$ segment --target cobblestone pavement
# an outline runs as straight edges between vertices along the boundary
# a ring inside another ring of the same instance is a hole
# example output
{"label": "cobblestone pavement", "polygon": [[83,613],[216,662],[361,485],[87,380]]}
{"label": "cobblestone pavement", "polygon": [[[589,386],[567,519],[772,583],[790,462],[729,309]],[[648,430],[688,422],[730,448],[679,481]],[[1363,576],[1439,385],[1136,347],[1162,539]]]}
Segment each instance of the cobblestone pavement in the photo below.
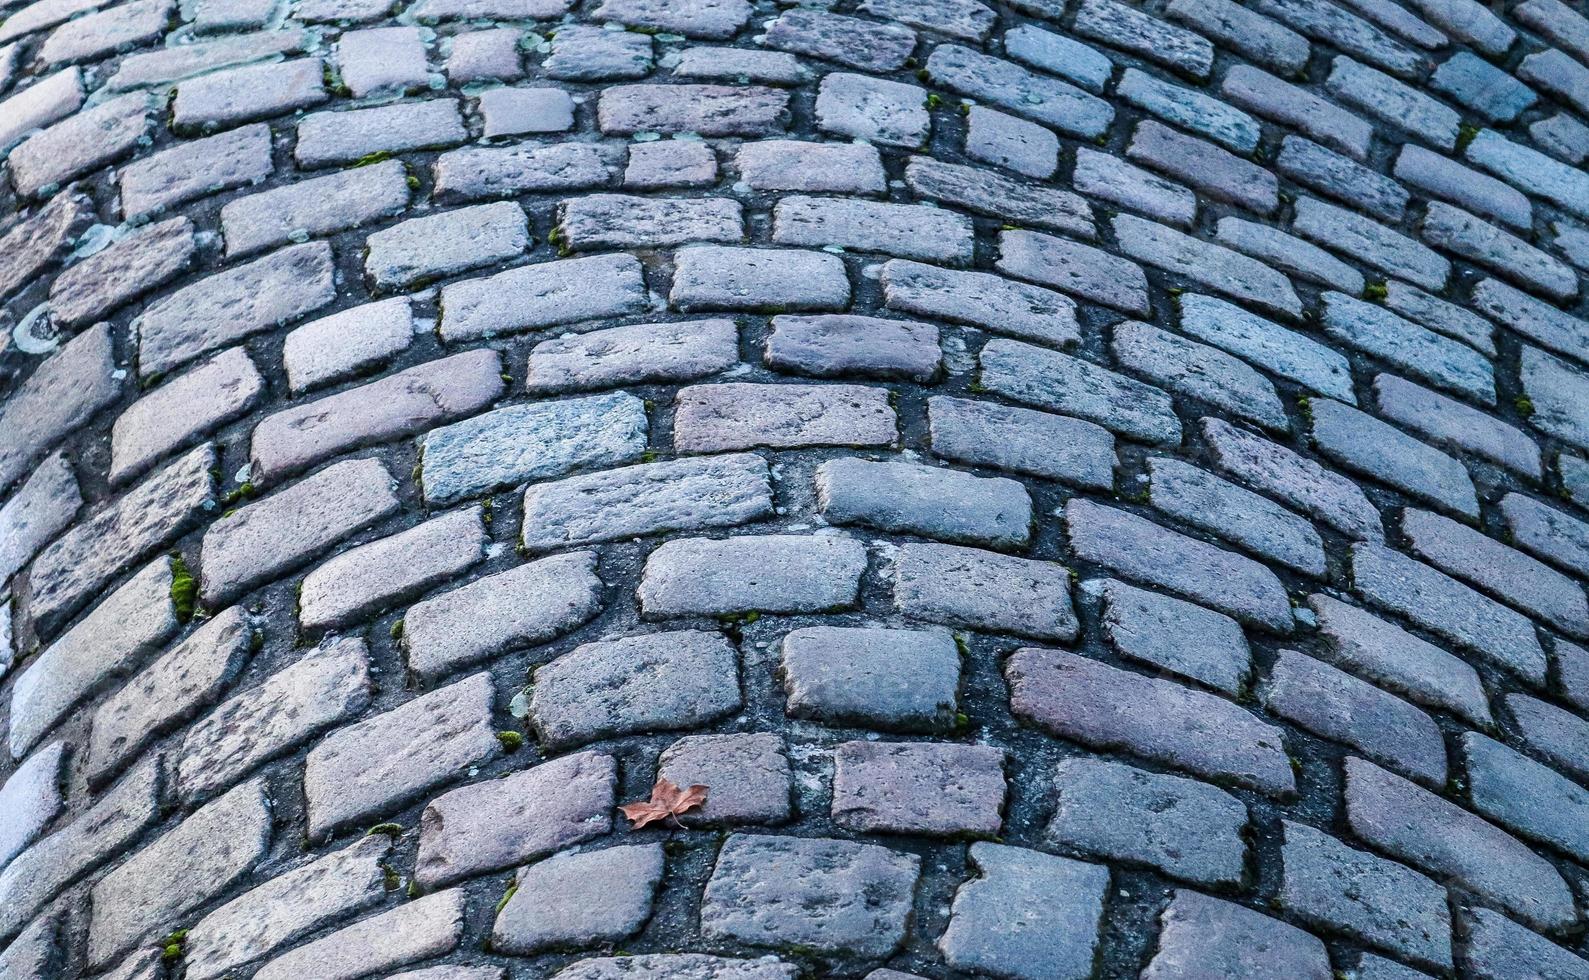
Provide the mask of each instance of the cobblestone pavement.
{"label": "cobblestone pavement", "polygon": [[[0,846],[0,980],[353,980],[937,978],[1351,980],[1589,978],[1589,312],[1589,22],[1582,0],[1014,0],[414,0],[0,0]],[[647,800],[657,779],[707,787],[706,804],[638,829],[617,807]]]}

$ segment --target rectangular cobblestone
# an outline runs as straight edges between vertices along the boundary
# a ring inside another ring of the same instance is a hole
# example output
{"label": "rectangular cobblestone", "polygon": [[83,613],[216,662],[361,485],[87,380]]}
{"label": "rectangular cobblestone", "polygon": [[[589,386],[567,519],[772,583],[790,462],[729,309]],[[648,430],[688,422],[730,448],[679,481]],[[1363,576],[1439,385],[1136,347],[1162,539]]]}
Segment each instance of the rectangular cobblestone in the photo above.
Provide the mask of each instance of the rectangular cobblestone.
{"label": "rectangular cobblestone", "polygon": [[938,457],[972,465],[986,466],[1095,489],[1112,489],[1115,459],[1114,438],[1106,429],[1082,420],[979,400],[937,396],[927,400],[932,451]]}
{"label": "rectangular cobblestone", "polygon": [[397,298],[360,305],[310,322],[288,333],[283,346],[282,356],[289,388],[295,394],[350,376],[379,363],[406,349],[414,339],[414,321],[407,297]]}
{"label": "rectangular cobblestone", "polygon": [[1492,357],[1497,353],[1493,338],[1495,330],[1491,323],[1465,307],[1446,302],[1403,282],[1392,280],[1387,282],[1384,304],[1404,317],[1445,335],[1461,340],[1483,353]]}
{"label": "rectangular cobblestone", "polygon": [[[1294,792],[1294,781],[1279,729],[1266,724],[1230,701],[1168,681],[1133,673],[1064,651],[1023,647],[1007,659],[1004,672],[1011,688],[1011,710],[1016,716],[1057,735],[1106,752],[1122,750],[1145,759],[1277,797]],[[1118,710],[1123,703],[1134,706],[1128,713]]]}
{"label": "rectangular cobblestone", "polygon": [[70,524],[83,503],[78,481],[67,456],[58,452],[41,462],[0,508],[0,582],[4,582],[29,562],[40,549]]}
{"label": "rectangular cobblestone", "polygon": [[752,81],[777,85],[794,85],[806,79],[806,73],[798,58],[789,53],[740,48],[697,45],[685,48],[673,70],[673,77],[721,81],[733,81],[742,76]]}
{"label": "rectangular cobblestone", "polygon": [[[1589,321],[1567,314],[1557,305],[1539,300],[1494,279],[1484,279],[1474,287],[1471,295],[1474,308],[1514,331],[1552,350],[1583,362],[1589,359]],[[1524,386],[1528,386],[1528,368],[1524,366]]]}
{"label": "rectangular cobblestone", "polygon": [[1564,569],[1582,574],[1589,574],[1589,524],[1520,493],[1509,493],[1501,500],[1500,509],[1511,537],[1520,547]]}
{"label": "rectangular cobblestone", "polygon": [[434,99],[428,101],[347,111],[321,112],[307,115],[297,124],[294,159],[303,167],[351,164],[376,153],[394,153],[451,146],[464,142],[468,137],[457,102],[449,99]]}
{"label": "rectangular cobblestone", "polygon": [[1353,294],[1362,293],[1367,281],[1358,271],[1317,246],[1269,226],[1228,215],[1218,220],[1216,240],[1220,243],[1293,275]]}
{"label": "rectangular cobblestone", "polygon": [[774,369],[817,377],[850,377],[912,380],[929,383],[939,375],[943,358],[937,326],[928,323],[858,315],[830,314],[811,316],[773,316],[772,329],[763,344],[763,361]]}
{"label": "rectangular cobblestone", "polygon": [[1371,23],[1346,11],[1340,6],[1320,0],[1258,0],[1258,9],[1316,40],[1372,63],[1399,77],[1420,80],[1428,67],[1423,56],[1390,36]]}
{"label": "rectangular cobblestone", "polygon": [[314,974],[327,980],[356,980],[372,969],[385,970],[447,954],[457,947],[464,934],[466,900],[460,888],[415,899],[358,922],[269,960],[254,976],[260,980],[282,980]]}
{"label": "rectangular cobblestone", "polygon": [[1074,301],[1062,294],[988,273],[945,269],[897,258],[884,264],[880,274],[885,304],[889,309],[980,327],[990,331],[1054,346],[1065,346],[1081,339]]}
{"label": "rectangular cobblestone", "polygon": [[1202,36],[1167,23],[1115,0],[1083,0],[1077,10],[1073,29],[1079,34],[1164,65],[1192,78],[1205,79],[1211,70],[1214,56],[1213,45]]}
{"label": "rectangular cobblestone", "polygon": [[778,139],[747,142],[738,147],[734,158],[742,180],[752,189],[770,191],[795,191],[852,194],[882,194],[886,188],[886,178],[880,157],[875,147],[861,143],[847,144]]}
{"label": "rectangular cobblestone", "polygon": [[639,261],[629,254],[611,254],[532,264],[483,278],[463,281],[444,286],[441,293],[442,314],[438,332],[445,341],[462,341],[565,323],[639,312],[646,300]]}
{"label": "rectangular cobblestone", "polygon": [[1532,208],[1526,196],[1514,188],[1496,179],[1463,166],[1447,157],[1413,144],[1406,144],[1397,156],[1393,171],[1395,178],[1438,198],[1446,200],[1482,215],[1502,221],[1526,234],[1532,228]]}
{"label": "rectangular cobblestone", "polygon": [[1005,798],[1004,751],[990,746],[919,743],[887,743],[854,741],[842,743],[834,750],[834,796],[832,814],[835,824],[858,833],[904,833],[940,836],[959,834],[997,834],[1002,824],[1002,810]]}
{"label": "rectangular cobblestone", "polygon": [[759,249],[704,245],[682,248],[675,253],[675,266],[669,301],[674,308],[686,312],[709,310],[759,310],[776,309],[780,311],[844,309],[850,301],[850,287],[842,259],[824,252],[778,249]]}
{"label": "rectangular cobblestone", "polygon": [[82,193],[70,192],[57,195],[30,217],[14,221],[0,240],[0,297],[5,297],[27,285],[44,270],[66,254],[79,235],[90,225],[93,215],[92,201]]}
{"label": "rectangular cobblestone", "polygon": [[1081,585],[1085,593],[1103,597],[1103,628],[1112,648],[1121,656],[1190,679],[1233,696],[1245,688],[1251,668],[1251,654],[1239,624],[1228,616],[1169,596],[1143,590],[1114,579],[1092,579]]}
{"label": "rectangular cobblestone", "polygon": [[1236,104],[1279,125],[1295,128],[1316,141],[1360,160],[1366,159],[1373,134],[1373,126],[1365,120],[1313,93],[1284,81],[1259,69],[1245,65],[1233,65],[1221,84],[1221,93]]}
{"label": "rectangular cobblestone", "polygon": [[1506,138],[1492,130],[1481,130],[1463,152],[1469,161],[1526,193],[1543,198],[1580,217],[1589,218],[1589,174]]}
{"label": "rectangular cobblestone", "polygon": [[910,258],[961,264],[971,261],[973,234],[970,220],[939,209],[920,206],[821,198],[785,197],[775,206],[773,239],[779,243],[809,247],[838,246],[856,251],[876,252]]}
{"label": "rectangular cobblestone", "polygon": [[1166,8],[1166,16],[1235,51],[1284,75],[1299,75],[1309,59],[1311,49],[1308,40],[1279,21],[1229,0],[1173,0]]}
{"label": "rectangular cobblestone", "polygon": [[64,326],[80,326],[99,319],[124,303],[171,281],[192,266],[197,250],[193,223],[186,217],[178,217],[136,230],[101,252],[63,270],[50,287],[50,314],[52,322]]}
{"label": "rectangular cobblestone", "polygon": [[82,331],[41,362],[27,378],[15,386],[0,411],[0,491],[4,491],[32,469],[60,441],[118,398],[122,384],[115,376],[114,350],[109,325],[99,325]]}
{"label": "rectangular cobblestone", "polygon": [[110,475],[111,483],[120,483],[136,475],[165,455],[247,412],[264,389],[264,382],[243,347],[231,349],[151,391],[123,411],[112,427]]}
{"label": "rectangular cobblestone", "polygon": [[1001,339],[988,342],[980,353],[980,383],[992,392],[1040,408],[1089,420],[1126,436],[1154,443],[1178,443],[1182,432],[1169,396],[1160,390],[1075,357],[1023,343]]}
{"label": "rectangular cobblestone", "polygon": [[1292,228],[1296,233],[1338,253],[1392,276],[1404,278],[1427,289],[1438,291],[1443,289],[1450,274],[1450,263],[1429,248],[1374,221],[1310,197],[1299,197],[1296,202]]}
{"label": "rectangular cobblestone", "polygon": [[242,266],[236,266],[210,276],[150,304],[140,318],[138,362],[140,376],[145,379],[162,374],[204,354],[296,319],[336,299],[330,245],[323,243],[307,243],[282,249]]}
{"label": "rectangular cobblestone", "polygon": [[1554,974],[1566,978],[1589,976],[1589,963],[1576,954],[1497,913],[1482,907],[1464,910],[1465,943],[1462,953],[1463,966],[1479,975],[1501,978],[1525,980],[1529,977]]}
{"label": "rectangular cobblestone", "polygon": [[598,103],[598,125],[604,135],[629,135],[637,132],[694,133],[704,137],[756,137],[773,135],[785,131],[788,120],[788,93],[774,89],[751,86],[679,85],[634,84],[611,86],[602,91]]}
{"label": "rectangular cobblestone", "polygon": [[605,467],[637,460],[646,449],[647,423],[643,402],[625,392],[571,399],[509,405],[429,432],[422,440],[421,486],[428,504],[447,504],[525,482],[559,476],[580,467]]}
{"label": "rectangular cobblestone", "polygon": [[1078,146],[1071,183],[1082,193],[1173,225],[1188,227],[1194,222],[1197,210],[1197,196],[1190,189],[1171,182],[1109,154]]}
{"label": "rectangular cobblestone", "polygon": [[146,44],[157,39],[165,30],[175,10],[172,0],[135,0],[130,3],[112,5],[98,12],[74,18],[52,31],[37,51],[38,60],[47,65],[95,60],[125,48]]}
{"label": "rectangular cobblestone", "polygon": [[998,106],[1014,114],[1051,127],[1066,135],[1081,138],[1094,138],[1106,132],[1114,116],[1114,109],[1108,102],[1057,78],[1038,74],[1011,62],[993,58],[960,45],[942,44],[935,48],[927,61],[926,70],[933,83],[972,99]]}
{"label": "rectangular cobblestone", "polygon": [[1243,358],[1268,371],[1349,404],[1356,404],[1349,364],[1344,356],[1333,349],[1273,322],[1257,316],[1223,300],[1194,293],[1185,293],[1178,298],[1179,324],[1182,331]]}
{"label": "rectangular cobblestone", "polygon": [[1032,512],[1030,497],[1021,483],[1001,477],[983,478],[948,469],[900,462],[878,462],[849,457],[828,461],[817,468],[816,481],[819,512],[831,525],[859,525],[884,531],[999,548],[1019,548],[1029,541]]}
{"label": "rectangular cobblestone", "polygon": [[724,198],[657,199],[617,194],[589,194],[561,201],[553,233],[564,247],[574,252],[637,248],[665,248],[693,242],[739,242],[745,237],[740,202]]}
{"label": "rectangular cobblestone", "polygon": [[234,200],[221,209],[221,222],[228,257],[248,254],[310,236],[326,235],[397,214],[409,205],[409,193],[404,165],[397,161],[386,161],[300,182]]}
{"label": "rectangular cobblestone", "polygon": [[1094,94],[1102,94],[1113,73],[1114,63],[1097,49],[1064,35],[1040,29],[1030,24],[1020,24],[1005,31],[1003,40],[1006,53],[1013,59],[1029,66],[1060,77]]}
{"label": "rectangular cobblestone", "polygon": [[1035,183],[1018,180],[987,169],[947,163],[924,156],[913,156],[904,170],[906,183],[916,197],[964,208],[1007,224],[1027,225],[1066,232],[1090,239],[1096,237],[1091,208],[1082,197],[1047,183]]}
{"label": "rectangular cobblestone", "polygon": [[773,516],[771,477],[766,461],[752,453],[647,463],[531,486],[525,491],[522,542],[527,550],[538,552],[582,544],[748,523]]}
{"label": "rectangular cobblestone", "polygon": [[1151,504],[1161,511],[1188,524],[1235,542],[1256,555],[1285,565],[1304,574],[1322,578],[1326,572],[1325,554],[1318,534],[1306,520],[1267,499],[1221,479],[1188,463],[1166,457],[1154,457],[1149,460]]}
{"label": "rectangular cobblestone", "polygon": [[1538,101],[1538,95],[1523,82],[1471,52],[1461,51],[1444,61],[1431,76],[1428,83],[1431,88],[1468,108],[1492,123],[1510,123]]}
{"label": "rectangular cobblestone", "polygon": [[1275,269],[1239,253],[1131,215],[1114,216],[1112,223],[1119,248],[1132,258],[1239,299],[1295,317],[1301,314],[1301,303],[1288,279]]}
{"label": "rectangular cobblestone", "polygon": [[1489,360],[1468,346],[1423,328],[1390,312],[1381,306],[1335,292],[1325,292],[1323,296],[1323,329],[1330,337],[1392,364],[1419,378],[1487,405],[1495,404],[1494,370]]}
{"label": "rectangular cobblestone", "polygon": [[542,340],[530,353],[525,389],[533,393],[555,393],[590,390],[644,382],[688,381],[725,371],[739,363],[737,324],[728,318],[690,321],[637,324]]}
{"label": "rectangular cobblestone", "polygon": [[176,96],[171,105],[171,125],[178,131],[195,131],[257,120],[324,102],[329,97],[322,80],[324,61],[316,57],[231,68],[179,82]]}
{"label": "rectangular cobblestone", "polygon": [[556,143],[501,146],[469,146],[443,153],[434,162],[434,199],[444,202],[510,197],[525,193],[565,192],[607,186],[616,181],[617,169],[600,146],[587,143]]}
{"label": "rectangular cobblestone", "polygon": [[1408,192],[1397,182],[1345,156],[1304,138],[1288,134],[1283,140],[1275,165],[1279,173],[1319,193],[1329,196],[1387,222],[1396,223],[1402,219],[1409,196]]}
{"label": "rectangular cobblestone", "polygon": [[105,86],[110,90],[118,91],[173,82],[211,70],[268,58],[276,55],[301,53],[308,38],[303,30],[283,27],[272,31],[262,31],[129,54],[120,60]]}
{"label": "rectangular cobblestone", "polygon": [[1134,68],[1127,68],[1117,85],[1117,94],[1128,103],[1164,121],[1207,137],[1239,154],[1251,154],[1256,148],[1261,134],[1258,120],[1229,104],[1191,89],[1169,83]]}
{"label": "rectangular cobblestone", "polygon": [[1437,201],[1429,204],[1420,230],[1425,241],[1491,269],[1503,276],[1563,303],[1576,295],[1578,290],[1578,275],[1566,264],[1516,237],[1466,212]]}
{"label": "rectangular cobblestone", "polygon": [[12,150],[8,157],[14,186],[22,197],[46,196],[49,190],[94,171],[132,152],[147,130],[150,116],[148,96],[138,93],[109,100],[69,117],[30,137]]}
{"label": "rectangular cobblestone", "polygon": [[1464,404],[1389,374],[1379,374],[1374,379],[1375,401],[1380,414],[1390,421],[1417,433],[1435,444],[1466,451],[1523,475],[1538,478],[1542,471],[1539,447],[1519,429]]}
{"label": "rectangular cobblestone", "polygon": [[897,417],[884,388],[848,384],[802,385],[729,382],[686,387],[677,392],[674,422],[674,448],[682,452],[716,452],[760,447],[783,448],[830,445],[845,446],[888,446],[897,443]]}
{"label": "rectangular cobblestone", "polygon": [[[64,809],[64,781],[67,744],[57,740],[22,761],[0,785],[0,810],[5,816],[0,822],[0,869],[27,847]],[[957,679],[959,666],[957,658],[954,663]]]}
{"label": "rectangular cobblestone", "polygon": [[930,116],[925,106],[926,92],[918,86],[844,72],[834,72],[825,76],[819,86],[815,109],[817,125],[821,130],[881,145],[917,149],[926,142],[931,126]]}
{"label": "rectangular cobblestone", "polygon": [[[895,608],[909,618],[990,632],[1008,632],[1033,638],[1069,641],[1077,636],[1078,625],[1069,594],[1069,572],[1063,565],[950,545],[908,542],[900,547],[894,561],[893,590]],[[1019,595],[1025,601],[1011,601]]]}
{"label": "rectangular cobblestone", "polygon": [[365,271],[378,287],[388,289],[413,287],[429,280],[509,260],[523,254],[531,242],[524,211],[513,202],[499,202],[454,210],[412,219],[372,234],[366,239]]}
{"label": "rectangular cobblestone", "polygon": [[1380,120],[1387,125],[1446,150],[1454,150],[1460,122],[1460,114],[1427,94],[1402,83],[1384,73],[1344,56],[1338,56],[1331,63],[1331,71],[1325,82],[1325,89],[1348,105]]}
{"label": "rectangular cobblestone", "polygon": [[1516,33],[1495,13],[1476,0],[1410,0],[1410,5],[1428,21],[1459,40],[1472,44],[1484,53],[1493,56],[1503,55],[1516,37]]}
{"label": "rectangular cobblestone", "polygon": [[767,25],[763,43],[771,48],[834,62],[860,71],[881,74],[901,68],[916,47],[916,33],[905,26],[839,15],[819,10],[797,9],[787,11]]}
{"label": "rectangular cobblestone", "polygon": [[346,718],[356,715],[368,705],[371,695],[368,656],[363,639],[351,638],[328,641],[254,686],[232,696],[187,730],[174,766],[175,788],[183,801],[191,803],[211,797],[247,775],[257,767],[292,750]]}
{"label": "rectangular cobblestone", "polygon": [[1197,189],[1209,197],[1244,208],[1260,215],[1270,215],[1279,205],[1278,184],[1275,175],[1269,171],[1205,141],[1186,136],[1153,120],[1144,120],[1138,124],[1126,149],[1126,156]]}
{"label": "rectangular cobblestone", "polygon": [[264,123],[241,127],[209,137],[183,142],[121,167],[119,182],[121,211],[129,219],[164,209],[169,209],[209,194],[259,182],[272,172],[273,167],[270,130]]}
{"label": "rectangular cobblestone", "polygon": [[1194,342],[1180,335],[1142,323],[1127,321],[1114,326],[1109,349],[1120,366],[1183,396],[1203,401],[1272,430],[1287,431],[1290,426],[1284,407],[1270,382],[1244,362],[1216,348]]}
{"label": "rectangular cobblestone", "polygon": [[1220,419],[1205,417],[1200,422],[1200,428],[1218,467],[1253,487],[1287,502],[1297,509],[1314,516],[1355,540],[1382,541],[1383,535],[1378,512],[1359,487],[1350,480],[1287,448],[1240,429]]}
{"label": "rectangular cobblestone", "polygon": [[460,575],[483,557],[487,539],[478,506],[440,515],[392,536],[356,546],[330,559],[306,575],[299,590],[299,621],[306,630],[317,630],[351,625],[403,599]]}
{"label": "rectangular cobblestone", "polygon": [[[1031,980],[1084,980],[1097,957],[1102,926],[1103,903],[1110,876],[1104,867],[1023,848],[980,841],[968,848],[969,863],[979,874],[959,886],[950,909],[950,922],[937,944],[950,966],[958,971]],[[1023,930],[1016,934],[1004,933],[999,926],[1009,908],[1031,902]]]}
{"label": "rectangular cobblestone", "polygon": [[1312,404],[1310,434],[1320,453],[1351,470],[1390,485],[1414,497],[1453,512],[1476,518],[1479,513],[1476,491],[1470,476],[1459,461],[1367,414],[1332,401],[1321,400]]}
{"label": "rectangular cobblestone", "polygon": [[1461,739],[1473,805],[1482,815],[1522,836],[1583,860],[1589,846],[1589,796],[1579,785],[1554,770],[1478,732],[1464,732]]}
{"label": "rectangular cobblestone", "polygon": [[857,540],[837,536],[747,535],[717,540],[701,538],[674,539],[657,547],[648,558],[638,593],[646,618],[698,615],[723,615],[747,612],[817,612],[852,608],[856,603],[860,577],[866,566],[866,548]]}
{"label": "rectangular cobblestone", "polygon": [[1150,311],[1146,277],[1139,266],[1121,257],[1063,238],[1015,229],[1001,231],[999,235],[999,258],[996,263],[997,270],[1005,275],[1059,288],[1083,298],[1130,313],[1145,314]]}
{"label": "rectangular cobblestone", "polygon": [[22,138],[32,131],[49,125],[69,116],[81,107],[85,97],[81,69],[70,67],[56,72],[12,94],[0,104],[0,151],[8,150]]}
{"label": "rectangular cobblestone", "polygon": [[[859,727],[892,732],[943,733],[953,728],[962,669],[956,645],[947,631],[817,626],[793,630],[782,639],[780,672],[788,715],[836,727]],[[997,793],[1004,795],[1001,778]]]}

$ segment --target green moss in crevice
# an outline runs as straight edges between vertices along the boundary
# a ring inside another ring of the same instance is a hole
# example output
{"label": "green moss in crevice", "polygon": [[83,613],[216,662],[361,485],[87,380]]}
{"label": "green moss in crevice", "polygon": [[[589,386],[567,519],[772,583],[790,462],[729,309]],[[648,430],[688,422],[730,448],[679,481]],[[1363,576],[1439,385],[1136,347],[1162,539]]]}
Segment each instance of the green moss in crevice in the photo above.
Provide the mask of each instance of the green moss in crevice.
{"label": "green moss in crevice", "polygon": [[192,619],[196,609],[198,585],[183,557],[178,551],[171,554],[171,567],[172,579],[170,587],[170,597],[179,621],[185,623]]}
{"label": "green moss in crevice", "polygon": [[524,736],[516,731],[505,730],[495,733],[505,752],[512,753],[517,751],[524,745]]}

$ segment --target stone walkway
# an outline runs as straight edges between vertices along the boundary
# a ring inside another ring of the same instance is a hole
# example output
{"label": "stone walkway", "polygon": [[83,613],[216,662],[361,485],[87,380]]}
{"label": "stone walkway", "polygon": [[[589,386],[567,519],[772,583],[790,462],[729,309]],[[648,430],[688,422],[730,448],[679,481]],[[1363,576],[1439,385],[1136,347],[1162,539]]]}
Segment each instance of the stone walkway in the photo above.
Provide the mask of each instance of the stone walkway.
{"label": "stone walkway", "polygon": [[[1013,980],[1562,980],[1589,976],[1589,343],[1589,16],[1580,0],[811,0],[0,0],[0,980],[622,980],[1009,978]],[[661,783],[706,787],[704,806],[641,808]]]}

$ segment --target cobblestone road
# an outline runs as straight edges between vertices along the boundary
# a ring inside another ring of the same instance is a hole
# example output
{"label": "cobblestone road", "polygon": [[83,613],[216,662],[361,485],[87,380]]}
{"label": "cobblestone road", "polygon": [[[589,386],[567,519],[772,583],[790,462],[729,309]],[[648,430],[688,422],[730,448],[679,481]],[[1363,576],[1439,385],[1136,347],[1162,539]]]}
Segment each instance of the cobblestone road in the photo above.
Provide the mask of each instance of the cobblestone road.
{"label": "cobblestone road", "polygon": [[[1582,0],[1014,0],[414,0],[0,0],[0,980],[506,980],[790,980],[801,977],[1057,980],[1589,979],[1589,313],[1589,23]],[[617,807],[647,800],[657,779],[708,787],[705,805],[637,829]]]}

